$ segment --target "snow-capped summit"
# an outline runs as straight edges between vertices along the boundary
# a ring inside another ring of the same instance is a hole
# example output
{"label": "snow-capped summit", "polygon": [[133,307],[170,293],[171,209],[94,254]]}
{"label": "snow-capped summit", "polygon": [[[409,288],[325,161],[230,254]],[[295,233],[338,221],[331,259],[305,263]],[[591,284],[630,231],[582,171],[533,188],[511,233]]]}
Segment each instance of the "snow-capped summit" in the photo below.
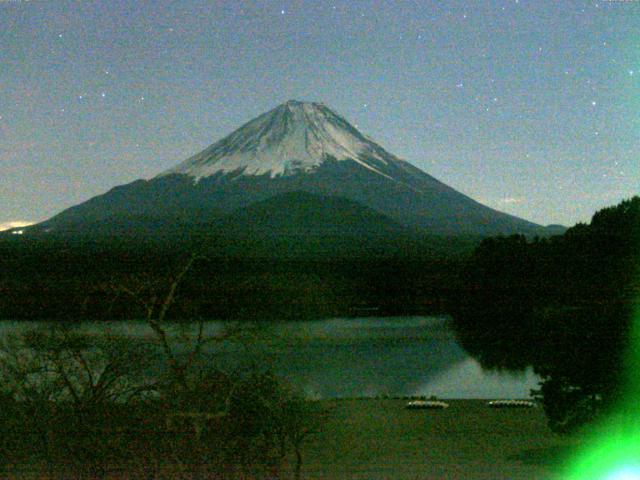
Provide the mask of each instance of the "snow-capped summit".
{"label": "snow-capped summit", "polygon": [[[289,101],[257,117],[216,143],[150,180],[139,180],[113,189],[65,211],[33,228],[42,230],[66,228],[72,230],[97,225],[108,229],[110,225],[126,225],[131,229],[152,225],[219,224],[230,216],[258,216],[275,228],[277,213],[304,212],[299,218],[315,215],[323,218],[350,219],[347,230],[363,232],[372,230],[355,226],[365,218],[377,218],[377,224],[393,225],[431,234],[457,235],[462,234],[485,235],[540,232],[540,226],[486,207],[433,177],[410,163],[395,156],[361,133],[343,118],[321,103]],[[333,206],[330,213],[321,212],[323,203]],[[303,226],[294,222],[286,231],[295,231]]]}
{"label": "snow-capped summit", "polygon": [[343,118],[321,103],[304,102],[291,100],[259,116],[208,148],[160,175],[183,174],[199,179],[222,173],[238,172],[247,175],[287,176],[304,172],[312,172],[326,160],[351,160],[376,173],[387,176],[383,171],[386,164],[398,160],[353,127]]}

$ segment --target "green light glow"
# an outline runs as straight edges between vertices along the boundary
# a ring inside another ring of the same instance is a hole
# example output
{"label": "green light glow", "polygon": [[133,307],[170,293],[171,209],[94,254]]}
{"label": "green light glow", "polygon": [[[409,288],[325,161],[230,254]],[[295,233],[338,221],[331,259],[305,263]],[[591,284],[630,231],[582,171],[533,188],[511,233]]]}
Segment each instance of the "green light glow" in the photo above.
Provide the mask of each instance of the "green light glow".
{"label": "green light glow", "polygon": [[626,364],[627,378],[623,398],[613,414],[593,429],[586,442],[587,448],[570,464],[565,479],[570,480],[640,480],[640,368],[640,309],[635,313],[631,337],[631,341]]}
{"label": "green light glow", "polygon": [[569,472],[566,476],[567,480],[613,480],[640,479],[640,435],[637,431],[637,425],[630,426],[629,422],[621,421],[617,425],[613,421],[614,427],[597,429],[597,435],[591,436],[590,447],[570,467]]}
{"label": "green light glow", "polygon": [[615,471],[610,475],[606,477],[606,480],[635,480],[640,479],[640,467],[635,467],[625,468]]}

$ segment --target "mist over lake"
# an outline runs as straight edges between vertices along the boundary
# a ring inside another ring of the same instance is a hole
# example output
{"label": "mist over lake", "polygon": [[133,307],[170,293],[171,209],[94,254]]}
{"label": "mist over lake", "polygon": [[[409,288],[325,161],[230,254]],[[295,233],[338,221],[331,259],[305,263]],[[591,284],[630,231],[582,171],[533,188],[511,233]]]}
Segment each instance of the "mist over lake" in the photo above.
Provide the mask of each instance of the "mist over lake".
{"label": "mist over lake", "polygon": [[[433,395],[443,398],[527,398],[531,389],[537,387],[538,378],[529,370],[522,374],[485,372],[457,343],[447,317],[382,317],[378,318],[339,318],[313,321],[255,324],[249,325],[241,341],[208,344],[205,348],[216,364],[225,368],[236,368],[246,364],[268,365],[311,398],[370,397],[376,396]],[[76,327],[80,332],[90,335],[108,334],[127,337],[134,341],[156,342],[156,338],[148,325],[140,321],[84,323]],[[173,340],[186,346],[189,338],[193,339],[197,334],[197,326],[193,324],[171,324],[169,330]],[[41,323],[0,321],[0,335],[24,331],[30,328],[47,328]],[[230,326],[229,322],[208,321],[204,325],[204,337],[214,336]]]}

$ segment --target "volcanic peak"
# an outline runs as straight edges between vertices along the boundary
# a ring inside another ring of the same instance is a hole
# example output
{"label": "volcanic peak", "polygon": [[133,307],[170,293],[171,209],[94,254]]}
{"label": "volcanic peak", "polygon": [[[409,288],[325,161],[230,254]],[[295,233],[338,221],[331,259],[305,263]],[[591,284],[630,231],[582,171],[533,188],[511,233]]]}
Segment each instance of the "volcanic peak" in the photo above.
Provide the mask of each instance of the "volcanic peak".
{"label": "volcanic peak", "polygon": [[362,134],[343,118],[321,103],[305,102],[290,100],[247,123],[226,137],[173,168],[158,175],[181,174],[191,176],[197,180],[217,174],[239,173],[245,175],[289,176],[301,173],[311,173],[327,160],[352,160],[361,166],[381,175],[388,176],[379,169],[380,162],[384,165],[397,159],[377,144]]}

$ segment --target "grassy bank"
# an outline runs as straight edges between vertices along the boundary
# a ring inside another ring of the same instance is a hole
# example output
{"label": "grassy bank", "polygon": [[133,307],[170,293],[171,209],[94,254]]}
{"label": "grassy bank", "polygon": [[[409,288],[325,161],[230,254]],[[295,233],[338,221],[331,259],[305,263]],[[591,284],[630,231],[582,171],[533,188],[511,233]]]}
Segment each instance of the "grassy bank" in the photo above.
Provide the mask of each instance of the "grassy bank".
{"label": "grassy bank", "polygon": [[[303,451],[302,479],[395,479],[471,479],[475,480],[492,479],[559,479],[558,471],[563,461],[580,442],[580,436],[560,437],[552,433],[547,427],[542,409],[490,409],[483,400],[451,400],[449,409],[442,410],[408,410],[404,408],[406,400],[365,399],[361,400],[336,400],[320,402],[327,415],[322,431],[310,438]],[[42,478],[28,473],[29,468],[16,468],[8,478]],[[294,459],[290,458],[281,478],[293,478],[292,471]],[[137,473],[130,474],[121,471],[108,478],[137,478]]]}
{"label": "grassy bank", "polygon": [[579,437],[559,437],[548,430],[542,409],[490,409],[483,400],[452,400],[447,410],[406,410],[404,400],[340,400],[326,403],[332,412],[323,431],[312,439],[306,450],[305,479],[474,479],[549,479],[559,478],[556,473],[563,460],[579,442]]}

